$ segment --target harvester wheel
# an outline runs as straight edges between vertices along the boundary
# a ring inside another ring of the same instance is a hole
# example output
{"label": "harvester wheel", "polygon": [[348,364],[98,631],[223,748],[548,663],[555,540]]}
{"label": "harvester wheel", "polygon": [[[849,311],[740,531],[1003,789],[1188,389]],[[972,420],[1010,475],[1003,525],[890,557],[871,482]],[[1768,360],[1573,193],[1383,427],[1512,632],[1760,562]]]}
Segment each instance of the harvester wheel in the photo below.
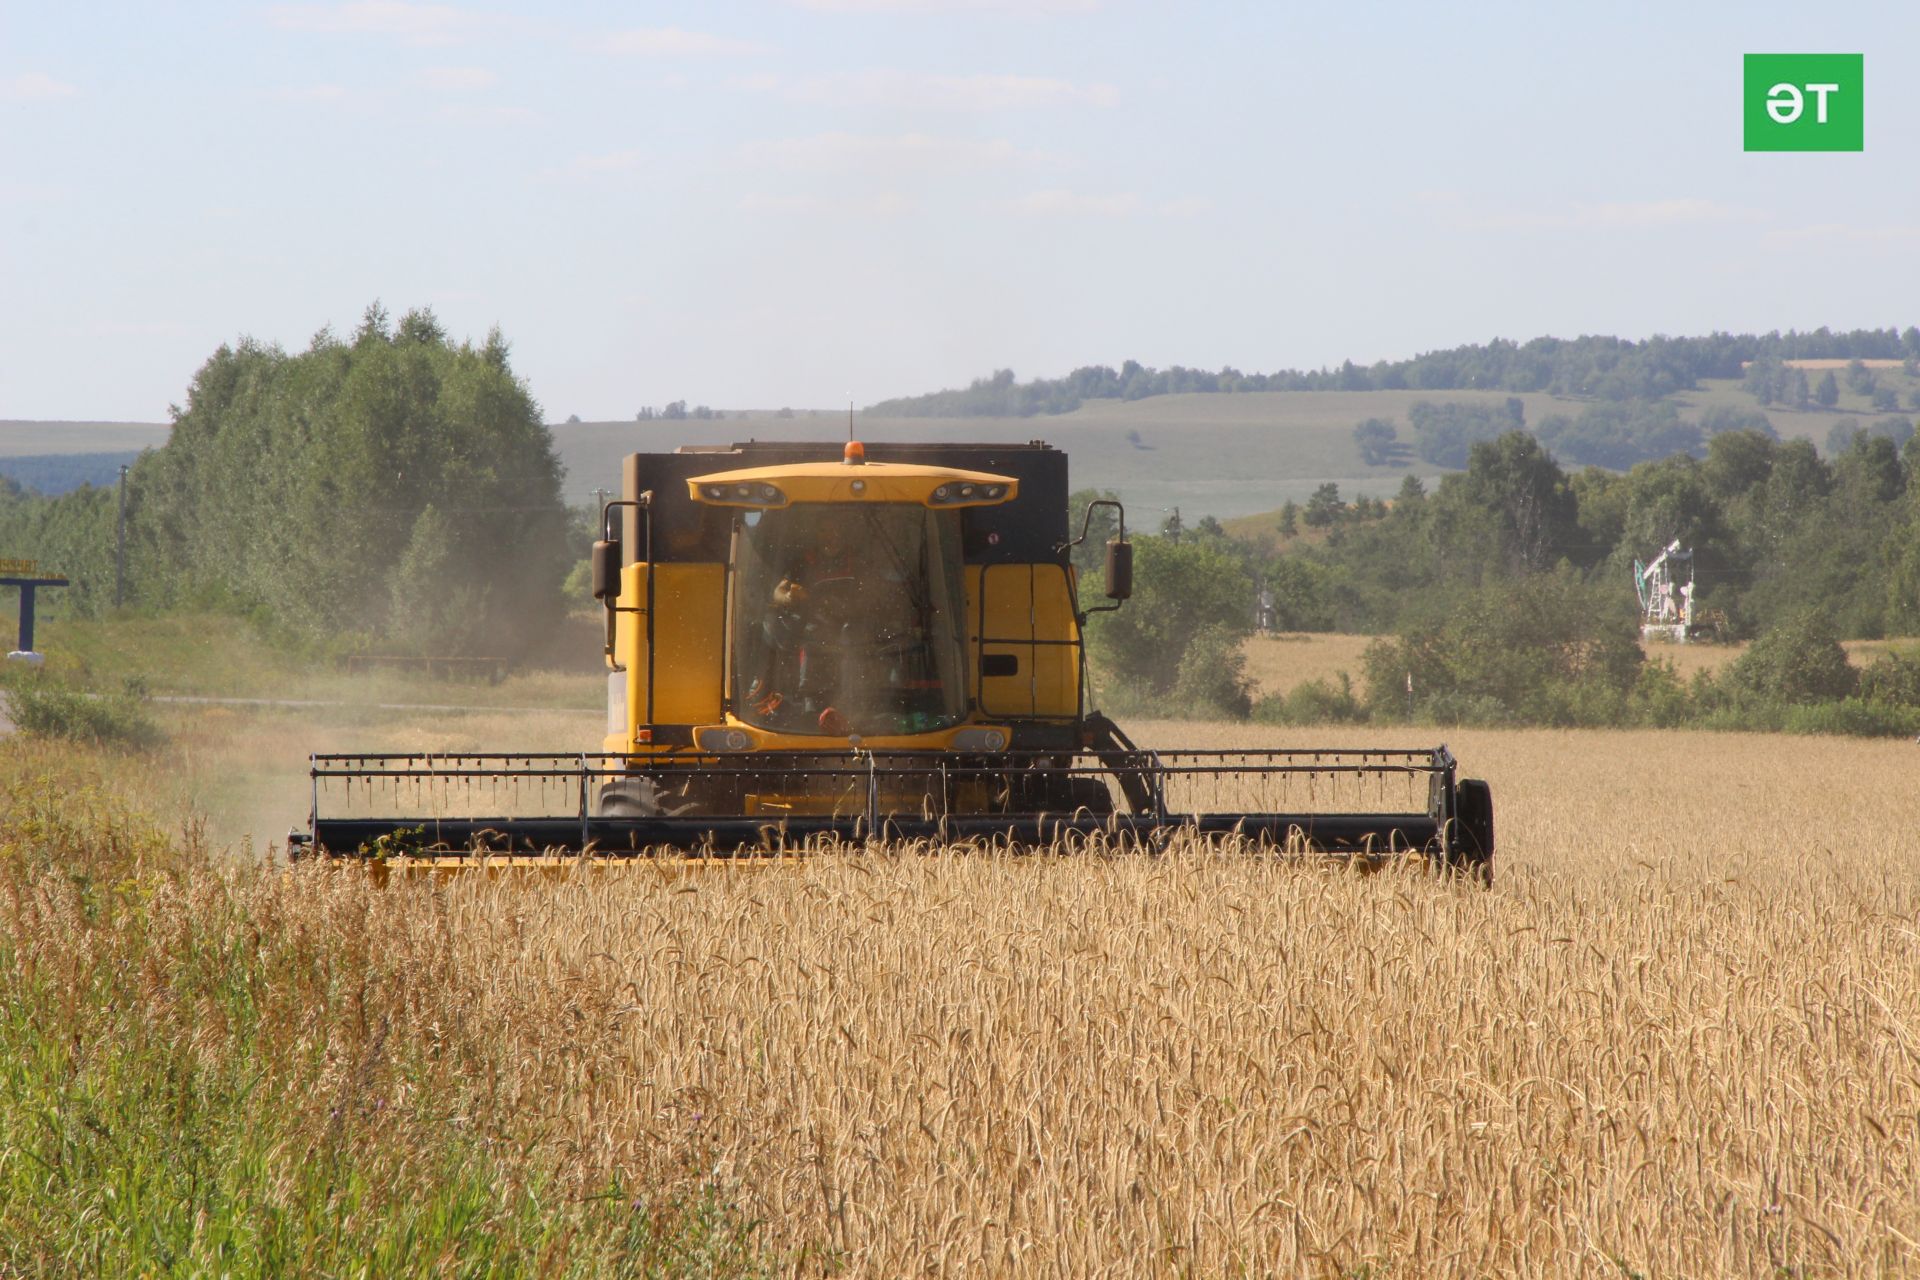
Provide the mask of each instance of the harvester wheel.
{"label": "harvester wheel", "polygon": [[646,777],[631,777],[605,784],[598,794],[597,811],[599,816],[618,818],[648,818],[661,816],[669,811],[663,802],[658,785],[654,779]]}
{"label": "harvester wheel", "polygon": [[1066,793],[1069,811],[1077,813],[1083,810],[1095,817],[1110,817],[1114,812],[1113,797],[1105,781],[1101,778],[1081,776],[1067,779]]}
{"label": "harvester wheel", "polygon": [[1012,792],[1015,809],[1066,816],[1084,811],[1095,817],[1108,817],[1114,812],[1112,795],[1105,781],[1100,777],[1071,775],[1053,770],[1036,770],[1018,775],[1016,789]]}
{"label": "harvester wheel", "polygon": [[1489,785],[1484,780],[1464,779],[1457,783],[1455,829],[1449,842],[1448,863],[1455,870],[1464,872],[1487,884],[1492,882],[1495,841],[1494,832],[1493,804]]}

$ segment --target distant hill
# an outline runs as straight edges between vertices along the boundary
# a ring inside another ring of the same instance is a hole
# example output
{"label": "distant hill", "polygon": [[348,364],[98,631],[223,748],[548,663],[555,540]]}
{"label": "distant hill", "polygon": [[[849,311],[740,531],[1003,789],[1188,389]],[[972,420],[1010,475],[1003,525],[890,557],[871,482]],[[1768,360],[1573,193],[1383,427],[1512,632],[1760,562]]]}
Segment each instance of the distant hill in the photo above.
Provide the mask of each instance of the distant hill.
{"label": "distant hill", "polygon": [[1068,413],[1095,400],[1133,401],[1166,395],[1383,390],[1540,392],[1615,401],[1656,399],[1697,387],[1703,379],[1739,379],[1748,364],[1760,360],[1799,362],[1862,359],[1897,362],[1920,357],[1920,328],[1800,332],[1653,338],[1637,341],[1593,334],[1567,339],[1540,336],[1523,344],[1501,338],[1363,366],[1348,361],[1336,369],[1244,373],[1229,366],[1216,371],[1175,366],[1160,370],[1130,360],[1119,366],[1083,366],[1060,378],[1017,381],[1012,370],[1001,370],[961,388],[890,400],[871,406],[868,412],[881,417],[1025,417]]}
{"label": "distant hill", "polygon": [[49,496],[65,493],[86,485],[105,487],[117,483],[120,466],[131,464],[139,455],[139,450],[91,453],[0,456],[0,474],[27,488]]}
{"label": "distant hill", "polygon": [[33,456],[58,456],[82,454],[133,452],[165,445],[171,430],[169,424],[113,421],[0,420],[0,457]]}

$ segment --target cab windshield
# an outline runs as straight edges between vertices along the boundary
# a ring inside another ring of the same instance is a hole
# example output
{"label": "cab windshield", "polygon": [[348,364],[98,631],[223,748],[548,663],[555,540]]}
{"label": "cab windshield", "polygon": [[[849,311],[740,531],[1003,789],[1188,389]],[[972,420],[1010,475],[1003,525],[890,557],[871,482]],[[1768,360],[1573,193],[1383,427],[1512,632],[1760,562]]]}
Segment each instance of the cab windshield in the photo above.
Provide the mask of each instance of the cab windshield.
{"label": "cab windshield", "polygon": [[733,709],[739,719],[763,728],[798,734],[883,736],[931,731],[963,720],[968,712],[963,577],[958,513],[902,504],[843,505],[801,504],[743,516],[736,528],[731,608]]}

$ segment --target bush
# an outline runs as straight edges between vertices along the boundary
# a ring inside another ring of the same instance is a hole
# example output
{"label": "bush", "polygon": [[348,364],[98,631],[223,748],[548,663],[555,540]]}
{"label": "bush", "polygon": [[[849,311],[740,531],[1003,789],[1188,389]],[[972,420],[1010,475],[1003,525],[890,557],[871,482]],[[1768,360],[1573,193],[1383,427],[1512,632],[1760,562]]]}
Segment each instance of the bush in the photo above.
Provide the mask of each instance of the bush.
{"label": "bush", "polygon": [[1303,682],[1284,694],[1270,694],[1260,699],[1253,709],[1254,717],[1264,722],[1290,725],[1362,723],[1369,718],[1367,709],[1355,692],[1351,677],[1345,671],[1338,673],[1338,684],[1318,678]]}
{"label": "bush", "polygon": [[56,686],[22,682],[5,690],[10,717],[21,732],[33,737],[65,739],[86,744],[144,750],[158,745],[163,735],[144,709],[142,698],[130,692],[114,695],[96,695]]}
{"label": "bush", "polygon": [[1643,664],[1630,696],[1632,718],[1640,723],[1662,728],[1676,727],[1685,723],[1692,715],[1695,709],[1687,688],[1670,662],[1656,661]]}
{"label": "bush", "polygon": [[1422,700],[1419,706],[1419,719],[1426,723],[1447,726],[1497,727],[1516,723],[1516,717],[1510,708],[1494,697],[1453,691],[1447,691]]}
{"label": "bush", "polygon": [[1892,652],[1884,653],[1866,665],[1859,675],[1859,696],[1867,702],[1896,707],[1920,707],[1920,650],[1906,653]]}
{"label": "bush", "polygon": [[1781,703],[1787,706],[1849,698],[1856,692],[1858,677],[1826,621],[1811,611],[1765,632],[1727,671],[1726,682],[1737,700]]}
{"label": "bush", "polygon": [[1911,736],[1920,732],[1920,710],[1871,703],[1859,698],[1848,699],[1785,708],[1779,725],[1787,732],[1805,734],[1837,734],[1857,736]]}
{"label": "bush", "polygon": [[1384,719],[1404,716],[1410,679],[1415,717],[1467,723],[1527,722],[1560,724],[1615,723],[1625,716],[1627,695],[1637,681],[1642,660],[1633,621],[1611,592],[1582,585],[1569,573],[1536,576],[1457,594],[1440,617],[1409,627],[1398,640],[1376,642],[1363,656],[1370,708]]}
{"label": "bush", "polygon": [[1181,659],[1172,694],[1174,706],[1185,713],[1244,719],[1251,713],[1252,704],[1238,634],[1232,628],[1215,624],[1194,635]]}
{"label": "bush", "polygon": [[570,606],[575,607],[593,603],[592,590],[592,565],[590,560],[582,559],[575,564],[564,579],[562,591],[565,602]]}
{"label": "bush", "polygon": [[[1107,682],[1106,691],[1141,706],[1172,694],[1176,701],[1187,698],[1191,705],[1212,705],[1218,700],[1210,693],[1194,702],[1190,693],[1210,687],[1209,665],[1224,661],[1229,637],[1235,641],[1250,630],[1255,594],[1250,574],[1239,560],[1210,541],[1141,537],[1134,539],[1134,595],[1120,610],[1094,615],[1089,626],[1089,648]],[[1198,652],[1190,661],[1189,652],[1208,632],[1216,632],[1210,659]],[[1091,579],[1081,589],[1082,599],[1097,599],[1103,589]],[[1174,692],[1184,680],[1189,694]]]}

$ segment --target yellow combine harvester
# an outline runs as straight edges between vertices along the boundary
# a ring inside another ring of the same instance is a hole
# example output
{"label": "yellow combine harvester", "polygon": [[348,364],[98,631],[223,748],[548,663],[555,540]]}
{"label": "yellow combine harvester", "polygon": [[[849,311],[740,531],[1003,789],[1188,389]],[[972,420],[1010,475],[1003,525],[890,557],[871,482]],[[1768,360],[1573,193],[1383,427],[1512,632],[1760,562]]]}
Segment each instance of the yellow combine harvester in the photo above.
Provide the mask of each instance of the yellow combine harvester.
{"label": "yellow combine harvester", "polygon": [[292,837],[295,855],[465,866],[477,857],[552,862],[555,856],[632,857],[669,852],[734,857],[878,840],[979,841],[1027,847],[1106,841],[1157,848],[1178,832],[1298,851],[1377,858],[1414,854],[1486,877],[1493,855],[1492,803],[1486,783],[1459,779],[1447,749],[1160,751],[1139,748],[1090,704],[1084,629],[1089,614],[1117,608],[1131,595],[1132,553],[1123,522],[1106,548],[1105,602],[1082,602],[1070,552],[1086,535],[1093,508],[1070,530],[1066,457],[1048,445],[751,443],[627,457],[622,497],[605,505],[593,558],[594,594],[605,606],[609,727],[600,752],[546,755],[314,756],[311,825]]}

